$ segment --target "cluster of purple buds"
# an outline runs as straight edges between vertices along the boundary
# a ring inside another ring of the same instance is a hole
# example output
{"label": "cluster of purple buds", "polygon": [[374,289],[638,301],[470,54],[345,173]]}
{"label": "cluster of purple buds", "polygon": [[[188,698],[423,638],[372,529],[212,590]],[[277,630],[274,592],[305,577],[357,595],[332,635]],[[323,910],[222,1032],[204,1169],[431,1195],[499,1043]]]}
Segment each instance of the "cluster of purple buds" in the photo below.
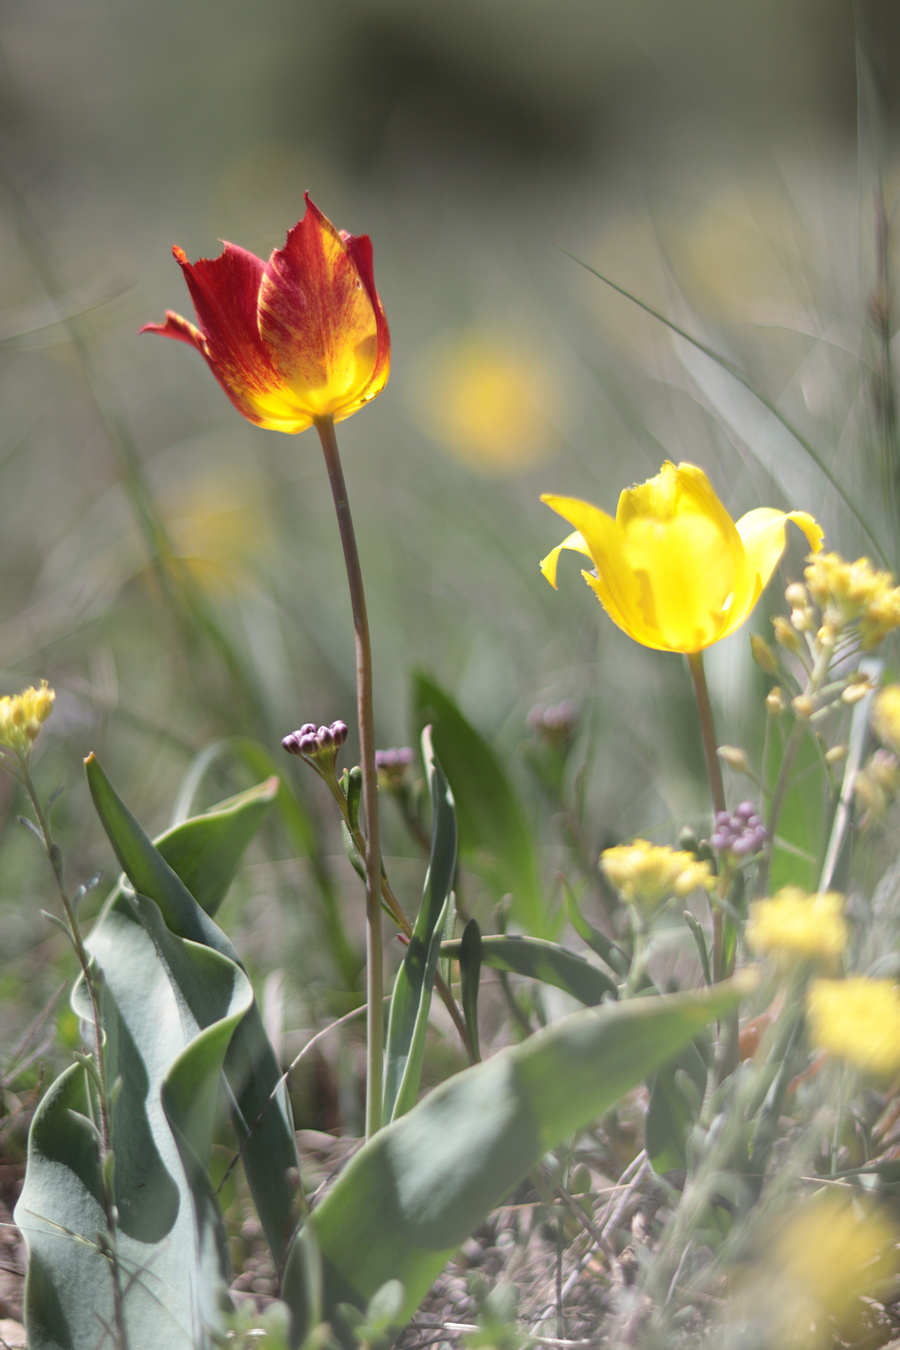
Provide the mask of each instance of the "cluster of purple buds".
{"label": "cluster of purple buds", "polygon": [[375,763],[379,784],[389,790],[394,790],[403,786],[409,769],[413,762],[414,756],[412,749],[408,747],[383,749],[375,751]]}
{"label": "cluster of purple buds", "polygon": [[329,726],[318,726],[308,722],[282,740],[284,750],[305,759],[320,773],[333,774],[337,753],[347,738],[348,730],[346,723],[338,719]]}
{"label": "cluster of purple buds", "polygon": [[714,819],[714,830],[709,843],[719,853],[729,853],[739,860],[760,850],[766,842],[768,835],[762,819],[753,803],[745,801],[736,807],[733,812],[723,811],[717,812]]}
{"label": "cluster of purple buds", "polygon": [[561,747],[573,736],[578,720],[578,711],[576,705],[569,699],[549,706],[538,705],[529,712],[527,720],[529,727],[537,739],[550,746]]}

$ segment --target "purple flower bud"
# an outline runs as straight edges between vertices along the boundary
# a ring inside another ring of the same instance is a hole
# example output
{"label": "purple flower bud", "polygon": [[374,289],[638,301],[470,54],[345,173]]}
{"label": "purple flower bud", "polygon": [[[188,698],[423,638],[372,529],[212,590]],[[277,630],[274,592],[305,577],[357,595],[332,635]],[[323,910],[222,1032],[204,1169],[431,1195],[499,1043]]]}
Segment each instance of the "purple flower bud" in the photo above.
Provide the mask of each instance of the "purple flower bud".
{"label": "purple flower bud", "polygon": [[375,757],[376,768],[379,778],[384,786],[388,788],[395,788],[401,786],[414,759],[413,750],[406,747],[381,750],[376,750]]}
{"label": "purple flower bud", "polygon": [[348,733],[348,728],[346,723],[341,720],[337,720],[331,724],[331,731],[334,741],[335,746],[339,747],[346,741]]}
{"label": "purple flower bud", "polygon": [[322,775],[327,777],[334,774],[337,751],[347,738],[347,725],[339,719],[329,726],[321,726],[308,722],[282,740],[283,748],[289,753],[297,755],[305,759]]}
{"label": "purple flower bud", "polygon": [[548,706],[538,705],[528,713],[527,722],[537,739],[550,746],[561,748],[574,734],[578,720],[578,709],[572,700],[564,700],[558,704]]}
{"label": "purple flower bud", "polygon": [[747,857],[761,849],[767,840],[767,833],[761,817],[753,803],[749,802],[741,802],[732,813],[725,811],[717,812],[714,821],[715,828],[710,840],[711,846],[721,854],[731,854],[735,860]]}

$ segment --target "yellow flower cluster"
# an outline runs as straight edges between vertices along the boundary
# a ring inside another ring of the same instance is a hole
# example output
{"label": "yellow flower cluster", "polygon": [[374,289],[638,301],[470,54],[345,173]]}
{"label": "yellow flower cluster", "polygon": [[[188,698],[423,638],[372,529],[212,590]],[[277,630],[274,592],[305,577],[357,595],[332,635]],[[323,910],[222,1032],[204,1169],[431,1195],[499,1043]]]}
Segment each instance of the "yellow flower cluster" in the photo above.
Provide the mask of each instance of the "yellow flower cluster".
{"label": "yellow flower cluster", "polygon": [[41,726],[52,710],[56,694],[44,680],[39,689],[31,687],[19,694],[0,698],[0,748],[8,750],[20,758],[25,757],[39,734]]}
{"label": "yellow flower cluster", "polygon": [[887,1078],[900,1071],[900,991],[891,980],[854,977],[842,980],[820,979],[811,983],[807,996],[808,1032],[812,1044],[880,1078]]}
{"label": "yellow flower cluster", "polygon": [[714,884],[714,877],[708,862],[697,860],[692,853],[654,845],[645,839],[637,839],[632,844],[613,847],[605,850],[601,856],[601,865],[606,875],[627,902],[650,914],[665,900],[673,896],[683,898],[696,888],[711,889]]}
{"label": "yellow flower cluster", "polygon": [[772,1302],[775,1318],[785,1343],[808,1346],[833,1344],[827,1319],[832,1319],[848,1331],[861,1308],[860,1299],[872,1293],[897,1270],[896,1233],[883,1215],[833,1193],[812,1198],[791,1214],[776,1233],[765,1264],[775,1281],[776,1295]]}
{"label": "yellow flower cluster", "polygon": [[891,572],[875,570],[865,556],[851,563],[834,553],[820,553],[811,558],[804,574],[808,592],[822,613],[822,626],[836,636],[852,625],[858,622],[862,648],[868,650],[874,648],[891,632],[900,626],[900,591]]}
{"label": "yellow flower cluster", "polygon": [[835,892],[808,894],[797,887],[787,886],[774,896],[751,903],[745,935],[748,946],[761,955],[772,954],[782,965],[810,961],[831,965],[839,958],[846,944],[847,930],[843,914],[843,897]]}

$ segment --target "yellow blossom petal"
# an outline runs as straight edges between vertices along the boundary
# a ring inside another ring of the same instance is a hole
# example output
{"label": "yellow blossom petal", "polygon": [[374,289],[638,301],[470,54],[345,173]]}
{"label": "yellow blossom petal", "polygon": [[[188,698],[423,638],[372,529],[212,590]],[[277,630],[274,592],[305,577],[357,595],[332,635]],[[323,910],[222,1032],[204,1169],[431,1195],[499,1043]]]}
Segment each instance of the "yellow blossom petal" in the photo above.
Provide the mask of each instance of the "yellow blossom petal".
{"label": "yellow blossom petal", "polygon": [[817,979],[810,985],[807,996],[808,1031],[811,1044],[845,1060],[850,1064],[882,1078],[888,1077],[900,1070],[900,992],[891,980],[855,977],[843,980]]}
{"label": "yellow blossom petal", "polygon": [[762,1315],[771,1317],[775,1334],[767,1344],[788,1345],[814,1350],[835,1344],[831,1319],[856,1343],[852,1329],[863,1309],[862,1298],[877,1294],[879,1287],[897,1271],[896,1232],[884,1214],[845,1195],[829,1192],[814,1197],[794,1208],[771,1234],[759,1275],[764,1283],[758,1288]]}
{"label": "yellow blossom petal", "polygon": [[[577,531],[571,534],[559,545],[554,548],[540,563],[541,572],[554,588],[558,588],[556,579],[559,555],[564,550],[576,551],[590,557],[590,552],[582,535]],[[545,497],[541,500],[549,502],[549,499]]]}
{"label": "yellow blossom petal", "polygon": [[39,688],[32,687],[15,696],[0,697],[0,749],[8,750],[22,759],[30,753],[31,746],[38,736],[42,725],[51,713],[56,695],[45,680]]}
{"label": "yellow blossom petal", "polygon": [[784,964],[805,960],[833,964],[843,952],[848,936],[843,914],[843,897],[835,893],[807,894],[797,887],[788,886],[782,889],[773,897],[751,903],[745,938],[747,945],[759,954],[772,954]]}
{"label": "yellow blossom petal", "polygon": [[683,898],[698,887],[709,890],[715,884],[709,862],[698,860],[692,853],[654,845],[642,838],[631,843],[606,849],[601,856],[601,867],[627,903],[633,904],[649,914],[659,907],[663,901],[673,896]]}

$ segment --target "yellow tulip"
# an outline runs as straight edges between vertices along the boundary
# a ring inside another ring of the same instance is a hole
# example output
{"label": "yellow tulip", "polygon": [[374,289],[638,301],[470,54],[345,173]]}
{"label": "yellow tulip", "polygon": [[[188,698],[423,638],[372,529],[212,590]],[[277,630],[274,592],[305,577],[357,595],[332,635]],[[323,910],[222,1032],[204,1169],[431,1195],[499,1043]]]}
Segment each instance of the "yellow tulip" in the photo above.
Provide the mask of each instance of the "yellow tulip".
{"label": "yellow tulip", "polygon": [[736,630],[749,616],[784,552],[786,523],[792,520],[805,534],[813,554],[820,550],[824,532],[810,514],[802,511],[783,512],[769,508],[754,509],[735,522],[719,500],[704,472],[692,464],[666,462],[654,478],[621,492],[615,519],[593,505],[573,498],[545,494],[541,499],[576,529],[541,562],[542,573],[555,588],[559,552],[568,548],[589,557],[596,571],[582,572],[612,620],[636,641],[655,650],[695,654]]}

